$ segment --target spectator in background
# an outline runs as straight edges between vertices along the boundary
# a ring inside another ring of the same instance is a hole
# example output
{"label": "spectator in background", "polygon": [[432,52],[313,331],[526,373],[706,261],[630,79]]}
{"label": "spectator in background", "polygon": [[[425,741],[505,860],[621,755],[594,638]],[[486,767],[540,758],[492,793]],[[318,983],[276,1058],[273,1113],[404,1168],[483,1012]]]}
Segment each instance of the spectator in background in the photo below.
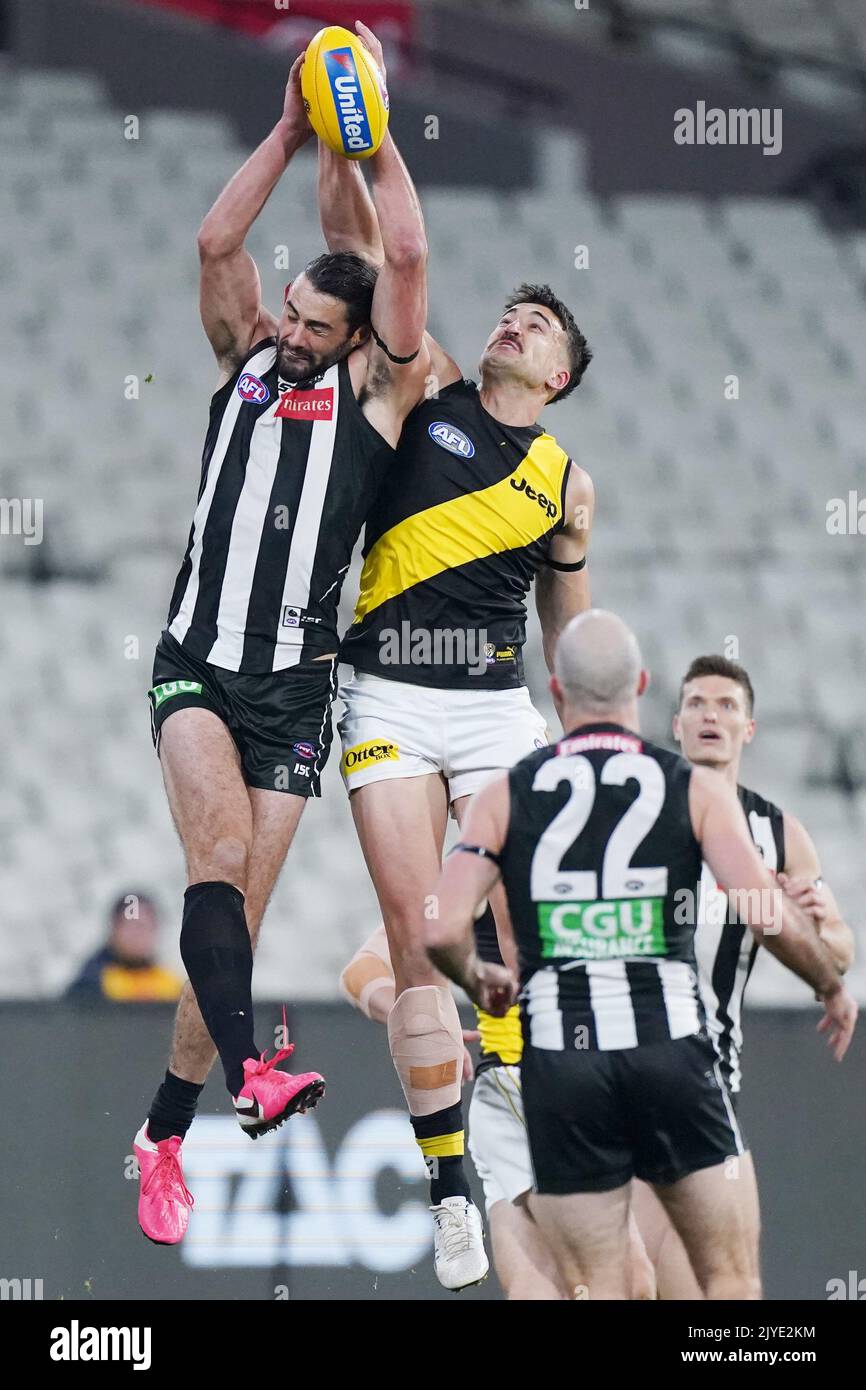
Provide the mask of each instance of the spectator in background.
{"label": "spectator in background", "polygon": [[65,998],[84,1002],[102,999],[141,1002],[174,1001],[180,996],[183,982],[174,972],[158,963],[156,953],[159,931],[158,911],[152,898],[145,893],[127,893],[118,897],[110,907],[108,937],[105,945],[87,960],[67,990]]}

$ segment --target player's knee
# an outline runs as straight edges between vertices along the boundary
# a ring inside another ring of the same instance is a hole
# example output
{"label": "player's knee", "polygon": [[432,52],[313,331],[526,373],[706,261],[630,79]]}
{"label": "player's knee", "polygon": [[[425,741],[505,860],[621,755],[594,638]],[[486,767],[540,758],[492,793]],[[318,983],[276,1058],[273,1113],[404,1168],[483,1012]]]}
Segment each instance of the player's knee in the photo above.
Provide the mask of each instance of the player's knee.
{"label": "player's knee", "polygon": [[[209,848],[205,857],[206,874],[209,879],[228,882],[239,888],[244,893],[246,889],[249,858],[249,847],[240,836],[224,835],[215,840]],[[204,876],[200,873],[195,876],[199,880]]]}
{"label": "player's knee", "polygon": [[339,980],[340,989],[344,997],[370,1019],[377,1022],[385,1022],[395,1001],[394,977],[389,965],[378,956],[362,948],[342,970]]}
{"label": "player's knee", "polygon": [[388,1017],[389,1045],[411,1114],[418,1116],[429,1115],[455,1104],[460,1101],[463,1048],[460,1018],[449,990],[442,987],[428,986],[408,989],[400,994]]}

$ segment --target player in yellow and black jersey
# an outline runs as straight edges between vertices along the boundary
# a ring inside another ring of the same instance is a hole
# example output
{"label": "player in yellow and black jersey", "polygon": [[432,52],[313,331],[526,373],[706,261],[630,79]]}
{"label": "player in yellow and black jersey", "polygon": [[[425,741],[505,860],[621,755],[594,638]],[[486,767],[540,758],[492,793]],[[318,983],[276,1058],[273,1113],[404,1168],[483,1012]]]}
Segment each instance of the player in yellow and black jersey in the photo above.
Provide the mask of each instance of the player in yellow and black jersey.
{"label": "player in yellow and black jersey", "polygon": [[[363,851],[376,889],[394,965],[397,997],[388,1019],[390,1049],[431,1179],[435,1267],[441,1283],[452,1290],[479,1281],[487,1271],[479,1221],[462,1168],[464,1141],[460,1088],[462,1036],[454,999],[423,950],[424,912],[439,868],[449,807],[459,822],[469,799],[493,774],[547,743],[545,724],[523,682],[525,599],[533,582],[548,662],[561,629],[590,603],[586,558],[594,501],[591,479],[538,421],[543,409],[576,389],[592,355],[569,309],[546,284],[524,284],[504,301],[481,353],[477,386],[429,334],[424,337],[430,364],[427,389],[405,422],[393,464],[368,515],[363,573],[355,619],[341,646],[341,659],[354,665],[354,676],[342,685],[342,769]],[[377,216],[360,171],[320,147],[319,207],[328,248],[381,258]]]}
{"label": "player in yellow and black jersey", "polygon": [[[398,463],[379,492],[366,522],[364,564],[354,621],[344,639],[340,656],[357,671],[414,685],[471,691],[513,688],[523,685],[522,649],[525,638],[525,597],[539,568],[552,562],[552,542],[564,529],[571,460],[553,437],[536,425],[512,426],[500,422],[486,409],[476,383],[461,379],[443,388],[436,399],[423,402],[407,417],[398,452]],[[516,331],[503,340],[516,341]]]}

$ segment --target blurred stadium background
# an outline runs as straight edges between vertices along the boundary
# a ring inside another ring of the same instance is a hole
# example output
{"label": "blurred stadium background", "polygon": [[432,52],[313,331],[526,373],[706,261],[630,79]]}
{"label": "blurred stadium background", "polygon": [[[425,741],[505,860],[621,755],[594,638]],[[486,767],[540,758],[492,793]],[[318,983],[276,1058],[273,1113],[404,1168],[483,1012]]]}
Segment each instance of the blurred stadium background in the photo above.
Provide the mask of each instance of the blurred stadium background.
{"label": "blurred stadium background", "polygon": [[[289,60],[323,23],[365,19],[385,40],[394,133],[421,190],[430,241],[430,328],[470,374],[505,294],[521,279],[547,280],[573,309],[596,354],[581,390],[546,415],[545,424],[594,476],[599,510],[591,557],[594,599],[634,624],[654,676],[643,719],[648,736],[667,742],[679,677],[694,654],[724,650],[747,665],[757,689],[758,735],[744,762],[743,780],[804,820],[861,947],[852,987],[866,1000],[863,927],[866,731],[864,727],[866,548],[854,525],[834,535],[827,505],[863,488],[866,459],[866,13],[860,0],[620,0],[459,3],[236,0],[0,0],[0,303],[9,363],[0,380],[0,497],[43,500],[42,543],[14,533],[14,508],[3,511],[0,715],[5,733],[0,876],[0,1036],[16,1054],[55,1016],[68,1057],[102,1059],[124,1099],[102,1123],[114,1178],[131,1135],[162,1068],[170,1011],[129,1006],[141,1045],[131,1049],[126,1019],[34,1010],[33,1001],[56,1000],[103,938],[108,903],[124,890],[152,892],[165,916],[161,958],[175,969],[183,869],[150,739],[146,694],[152,657],[192,515],[214,366],[197,315],[196,226],[225,182],[277,118]],[[378,919],[333,755],[322,800],[309,808],[270,908],[253,980],[259,999],[302,1002],[294,1027],[340,1057],[337,1036],[370,1066],[369,1097],[352,1100],[359,1126],[399,1104],[382,1038],[336,1001],[338,971]],[[148,1295],[152,1250],[110,1271],[96,1297],[270,1297],[270,1271],[281,1262],[319,1268],[292,1296],[436,1296],[423,1239],[395,1232],[421,1208],[381,1191],[384,1157],[357,1243],[333,1259],[334,1232],[312,1233],[303,1259],[287,1255],[280,1235],[235,1233],[234,1259],[211,1228],[194,1255],[161,1264],[162,1291]],[[812,1041],[808,990],[764,960],[750,985],[746,1080],[758,1133],[799,1147],[799,1125],[835,1130],[866,1073],[862,1042],[838,1075]],[[771,1168],[765,1187],[769,1297],[822,1297],[826,1279],[846,1272],[850,1212],[819,1259],[823,1153],[802,1140],[816,1191],[800,1190],[793,1153]],[[313,144],[294,161],[248,239],[272,306],[288,277],[274,262],[287,246],[290,276],[320,249]],[[783,148],[677,146],[673,111],[697,105],[783,110]],[[31,1210],[19,1235],[57,1294],[75,1298],[84,1226],[50,1248]],[[277,1177],[262,1153],[221,1169],[224,1214],[233,1172],[252,1184],[249,1211],[260,1210]],[[861,1108],[833,1138],[833,1185],[843,1187],[849,1148],[852,1178],[865,1139]],[[333,1209],[339,1174],[324,1157],[314,1192],[270,1214]],[[405,1149],[404,1184],[415,1180],[409,1126],[390,1120],[357,1151]],[[378,1209],[391,1213],[392,1265],[369,1264]],[[527,671],[534,696],[550,711],[535,620]],[[325,1150],[343,1145],[348,1119],[321,1109]],[[72,1126],[92,1102],[73,1089],[62,1103]],[[60,1218],[85,1199],[69,1174]],[[130,1190],[116,1194],[118,1222],[134,1222]],[[233,1265],[232,1282],[199,1282],[218,1265]],[[356,593],[357,566],[344,586],[344,624]],[[83,1167],[92,1158],[84,1132],[74,1140]]]}

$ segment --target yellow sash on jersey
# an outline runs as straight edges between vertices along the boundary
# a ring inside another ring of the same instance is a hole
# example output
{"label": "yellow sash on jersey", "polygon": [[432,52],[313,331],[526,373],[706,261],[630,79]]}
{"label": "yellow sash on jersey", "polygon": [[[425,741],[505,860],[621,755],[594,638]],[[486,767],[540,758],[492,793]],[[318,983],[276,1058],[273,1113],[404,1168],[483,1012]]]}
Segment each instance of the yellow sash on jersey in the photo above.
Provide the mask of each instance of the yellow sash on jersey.
{"label": "yellow sash on jersey", "polygon": [[[526,546],[539,539],[561,520],[562,483],[569,457],[550,434],[538,436],[512,474],[493,485],[442,502],[404,519],[385,533],[373,545],[364,564],[354,618],[356,624],[383,603],[435,575],[478,559]],[[527,486],[536,496],[528,495]]]}

